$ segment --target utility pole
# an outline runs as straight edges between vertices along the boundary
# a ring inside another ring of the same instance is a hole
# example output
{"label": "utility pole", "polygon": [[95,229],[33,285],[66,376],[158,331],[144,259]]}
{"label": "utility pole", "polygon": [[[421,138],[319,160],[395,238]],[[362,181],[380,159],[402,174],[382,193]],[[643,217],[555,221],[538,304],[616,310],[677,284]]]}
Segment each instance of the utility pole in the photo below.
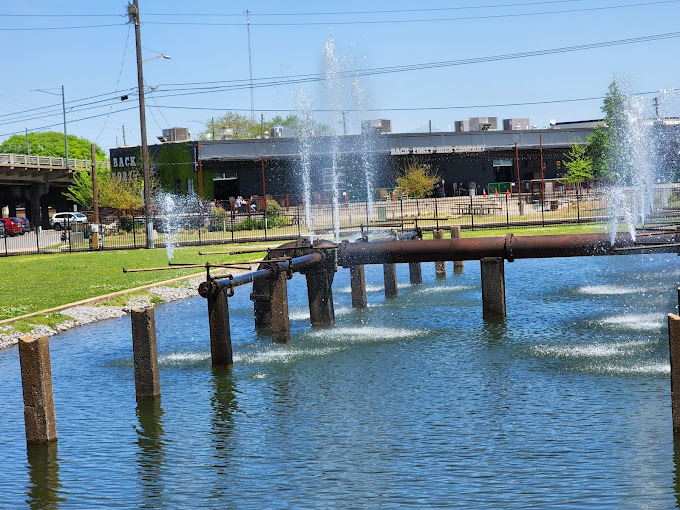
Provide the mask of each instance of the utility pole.
{"label": "utility pole", "polygon": [[265,114],[261,113],[261,138],[264,139],[264,115]]}
{"label": "utility pole", "polygon": [[129,22],[134,23],[135,27],[137,67],[138,81],[139,103],[141,142],[141,152],[144,180],[144,202],[146,225],[146,247],[150,249],[154,248],[153,223],[151,212],[151,187],[149,171],[149,164],[145,114],[144,89],[144,85],[142,65],[142,52],[140,26],[140,18],[138,0],[134,0],[132,4],[128,4],[128,8]]}
{"label": "utility pole", "polygon": [[126,136],[125,127],[123,123],[122,128],[123,146],[125,146],[127,145],[126,140]]}
{"label": "utility pole", "polygon": [[347,135],[346,116],[345,113],[347,112],[343,111],[342,114],[343,132],[344,135]]}
{"label": "utility pole", "polygon": [[65,150],[65,159],[66,167],[69,167],[68,148],[67,130],[66,125],[65,99],[64,87],[62,84],[61,88],[62,96],[62,100],[63,122],[64,128]]}
{"label": "utility pole", "polygon": [[433,121],[429,120],[429,133],[432,133],[432,122]]}
{"label": "utility pole", "polygon": [[26,129],[26,139],[27,155],[30,155],[30,147],[29,143],[28,132],[27,127]]}
{"label": "utility pole", "polygon": [[212,139],[215,140],[215,128],[214,117],[211,118],[212,134]]}
{"label": "utility pole", "polygon": [[253,83],[252,60],[251,44],[250,33],[250,29],[249,10],[245,10],[248,40],[248,51],[249,63],[250,85],[251,109],[251,120],[255,120],[254,109],[254,94]]}

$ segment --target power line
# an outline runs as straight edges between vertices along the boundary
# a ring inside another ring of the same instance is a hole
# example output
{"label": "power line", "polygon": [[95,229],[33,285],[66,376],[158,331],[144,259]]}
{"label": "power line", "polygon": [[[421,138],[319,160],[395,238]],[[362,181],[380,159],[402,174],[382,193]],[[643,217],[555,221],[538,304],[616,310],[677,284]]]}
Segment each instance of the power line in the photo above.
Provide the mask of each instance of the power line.
{"label": "power line", "polygon": [[[464,21],[486,19],[508,18],[584,12],[605,11],[616,9],[635,7],[642,7],[655,5],[676,3],[680,0],[658,0],[653,2],[633,3],[623,5],[592,7],[521,13],[492,14],[471,16],[424,18],[414,18],[390,20],[372,20],[358,19],[346,21],[320,21],[260,22],[252,23],[258,26],[281,26],[350,25],[373,24],[396,24],[430,22],[459,21]],[[176,22],[170,21],[148,21],[147,24],[166,25],[189,25],[212,26],[239,26],[241,23],[231,22],[202,22],[180,21]]]}
{"label": "power line", "polygon": [[123,26],[128,23],[118,23],[116,24],[87,25],[79,26],[73,26],[51,27],[28,27],[22,28],[18,27],[8,28],[0,28],[0,31],[33,31],[56,30],[86,29],[93,28],[99,28],[119,26]]}

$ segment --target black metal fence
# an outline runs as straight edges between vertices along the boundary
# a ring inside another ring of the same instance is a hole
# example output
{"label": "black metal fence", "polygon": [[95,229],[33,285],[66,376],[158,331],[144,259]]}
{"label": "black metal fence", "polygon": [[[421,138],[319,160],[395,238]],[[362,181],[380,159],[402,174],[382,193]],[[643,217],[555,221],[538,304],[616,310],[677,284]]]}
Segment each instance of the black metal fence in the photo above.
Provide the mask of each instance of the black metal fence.
{"label": "black metal fence", "polygon": [[[252,208],[216,207],[200,212],[154,217],[153,242],[154,247],[201,245],[266,241],[278,242],[312,234],[334,236],[337,229],[342,237],[366,230],[406,230],[418,227],[425,230],[459,225],[464,229],[510,228],[521,226],[545,226],[558,224],[608,221],[613,196],[602,190],[588,192],[580,190],[546,194],[465,196],[419,199],[389,199],[372,202],[324,203],[321,199],[306,209],[302,200],[276,197],[279,207],[269,207],[270,212],[265,214],[264,207]],[[48,230],[33,229],[29,232],[0,238],[0,256],[23,254],[67,252],[93,250],[92,223],[67,223]],[[99,249],[105,250],[147,248],[145,217],[109,217],[98,224]],[[680,192],[675,188],[658,189],[650,198],[653,212],[648,215],[647,222],[680,222]],[[632,189],[629,198],[618,196],[615,200],[632,200]]]}

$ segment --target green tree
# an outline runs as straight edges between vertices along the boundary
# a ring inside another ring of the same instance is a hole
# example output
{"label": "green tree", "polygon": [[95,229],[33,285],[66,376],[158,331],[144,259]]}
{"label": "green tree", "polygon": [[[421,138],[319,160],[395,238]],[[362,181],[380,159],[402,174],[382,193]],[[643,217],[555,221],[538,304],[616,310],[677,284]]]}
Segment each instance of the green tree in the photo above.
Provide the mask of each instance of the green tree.
{"label": "green tree", "polygon": [[[28,141],[31,155],[55,157],[65,157],[64,134],[57,132],[44,132],[40,133],[28,133]],[[68,138],[69,154],[69,158],[91,160],[91,141],[70,134]],[[26,143],[26,135],[13,135],[0,145],[0,153],[27,154],[29,153]],[[106,153],[99,147],[95,145],[95,150],[98,161],[108,160]]]}
{"label": "green tree", "polygon": [[[73,182],[63,194],[67,198],[78,204],[85,210],[91,210],[93,207],[93,183],[91,173],[86,170],[77,170],[74,174]],[[98,195],[102,196],[102,190],[106,189],[112,177],[110,169],[97,168],[97,175]],[[109,207],[102,203],[100,197],[99,204],[102,207]]]}
{"label": "green tree", "polygon": [[410,162],[404,169],[401,176],[396,179],[397,185],[402,188],[409,195],[418,198],[426,197],[432,195],[434,189],[436,184],[441,179],[438,175],[423,164],[415,162]]}
{"label": "green tree", "polygon": [[[259,120],[234,112],[227,112],[223,115],[209,120],[205,123],[205,129],[199,135],[199,139],[211,139],[214,132],[215,138],[219,138],[221,129],[230,127],[233,131],[233,139],[256,138],[262,135],[262,130],[271,132],[272,128],[276,126],[286,127],[294,130],[298,135],[303,128],[303,124],[297,115],[291,113],[285,117],[278,115],[269,120],[265,120],[263,124]],[[312,125],[308,129],[318,135],[325,135],[332,134],[331,129],[324,124],[312,122]]]}
{"label": "green tree", "polygon": [[587,140],[589,144],[589,153],[591,157],[594,177],[609,181],[618,180],[626,181],[630,175],[630,169],[624,166],[619,156],[625,134],[626,125],[625,110],[625,97],[615,79],[609,87],[601,108],[605,116],[605,126],[597,126]]}
{"label": "green tree", "polygon": [[592,159],[589,155],[587,146],[575,142],[570,144],[570,151],[566,154],[564,164],[567,171],[565,180],[569,183],[580,183],[593,178],[593,170]]}
{"label": "green tree", "polygon": [[[132,171],[127,180],[120,180],[113,176],[109,169],[98,168],[97,173],[97,180],[99,200],[99,207],[112,209],[121,212],[131,212],[141,209],[144,204],[143,196],[144,182],[143,176],[140,172]],[[74,175],[74,181],[63,195],[77,203],[84,209],[89,210],[93,209],[93,187],[91,173],[86,170],[77,170]]]}

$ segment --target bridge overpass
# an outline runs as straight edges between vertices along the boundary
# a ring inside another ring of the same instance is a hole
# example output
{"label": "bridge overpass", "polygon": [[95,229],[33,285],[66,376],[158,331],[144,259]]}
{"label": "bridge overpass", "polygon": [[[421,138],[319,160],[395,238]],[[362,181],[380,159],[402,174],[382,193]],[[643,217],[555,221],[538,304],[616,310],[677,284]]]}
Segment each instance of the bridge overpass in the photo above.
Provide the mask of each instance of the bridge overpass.
{"label": "bridge overpass", "polygon": [[[52,207],[58,211],[71,209],[71,203],[62,195],[73,181],[73,175],[76,170],[84,170],[91,171],[92,164],[91,160],[75,159],[69,159],[67,166],[65,158],[34,156],[22,154],[0,154],[0,209],[7,207],[9,211],[9,216],[16,216],[17,207],[24,206],[26,215],[33,225],[42,225],[44,229],[49,227],[49,208]],[[108,162],[99,162],[98,167],[108,167]]]}

